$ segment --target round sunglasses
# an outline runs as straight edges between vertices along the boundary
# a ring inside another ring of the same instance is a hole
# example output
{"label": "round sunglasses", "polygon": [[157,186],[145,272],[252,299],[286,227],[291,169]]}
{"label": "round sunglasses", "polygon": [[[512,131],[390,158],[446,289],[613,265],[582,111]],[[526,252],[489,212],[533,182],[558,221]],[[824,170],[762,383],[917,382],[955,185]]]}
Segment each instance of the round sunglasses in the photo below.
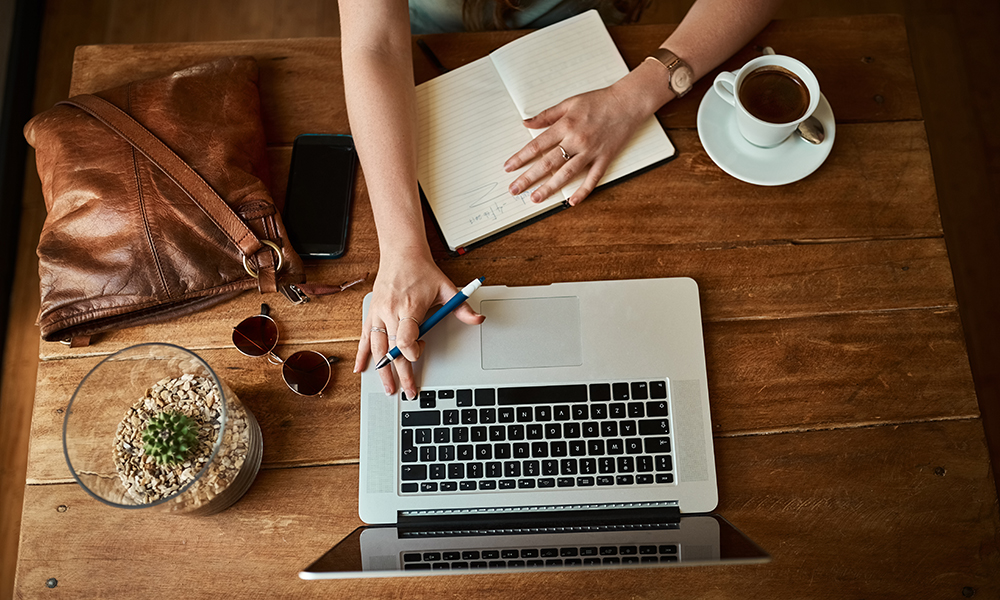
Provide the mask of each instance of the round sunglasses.
{"label": "round sunglasses", "polygon": [[264,357],[272,364],[282,366],[282,377],[287,386],[295,393],[304,396],[315,396],[321,393],[329,383],[332,373],[331,364],[338,361],[338,357],[328,357],[316,351],[311,350],[299,351],[283,360],[273,352],[278,340],[278,328],[276,323],[269,315],[269,307],[264,303],[260,314],[245,319],[233,328],[232,340],[236,348],[245,355],[253,357]]}

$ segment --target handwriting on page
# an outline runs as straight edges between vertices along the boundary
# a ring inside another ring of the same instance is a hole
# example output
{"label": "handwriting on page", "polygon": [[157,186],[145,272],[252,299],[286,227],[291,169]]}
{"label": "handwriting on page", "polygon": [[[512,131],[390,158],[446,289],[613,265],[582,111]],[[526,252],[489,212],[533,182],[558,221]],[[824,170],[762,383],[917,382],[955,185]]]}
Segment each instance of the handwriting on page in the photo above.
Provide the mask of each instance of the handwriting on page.
{"label": "handwriting on page", "polygon": [[506,218],[520,220],[518,214],[535,208],[525,197],[512,197],[506,190],[518,174],[504,172],[503,163],[532,139],[489,59],[485,58],[423,84],[417,88],[418,119],[418,179],[446,240],[474,240],[494,227],[496,221]]}

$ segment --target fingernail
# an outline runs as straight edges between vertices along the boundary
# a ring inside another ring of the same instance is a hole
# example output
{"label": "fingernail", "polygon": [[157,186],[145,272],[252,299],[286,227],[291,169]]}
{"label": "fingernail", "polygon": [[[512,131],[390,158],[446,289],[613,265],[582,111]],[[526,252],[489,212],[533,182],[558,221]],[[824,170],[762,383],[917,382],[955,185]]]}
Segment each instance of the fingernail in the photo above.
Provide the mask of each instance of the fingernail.
{"label": "fingernail", "polygon": [[385,385],[384,388],[385,392],[387,396],[391,396],[393,395],[391,389],[388,385]]}
{"label": "fingernail", "polygon": [[512,184],[509,189],[511,194],[515,195],[519,194],[521,190],[517,184]]}
{"label": "fingernail", "polygon": [[541,193],[535,192],[531,194],[531,201],[537,203],[542,201]]}
{"label": "fingernail", "polygon": [[505,172],[510,172],[512,169],[512,165],[509,161],[504,164],[504,168]]}
{"label": "fingernail", "polygon": [[406,392],[408,398],[413,398],[413,399],[417,398],[417,393],[415,390],[411,390]]}
{"label": "fingernail", "polygon": [[523,120],[525,121],[531,121],[535,119],[536,118],[533,116]]}

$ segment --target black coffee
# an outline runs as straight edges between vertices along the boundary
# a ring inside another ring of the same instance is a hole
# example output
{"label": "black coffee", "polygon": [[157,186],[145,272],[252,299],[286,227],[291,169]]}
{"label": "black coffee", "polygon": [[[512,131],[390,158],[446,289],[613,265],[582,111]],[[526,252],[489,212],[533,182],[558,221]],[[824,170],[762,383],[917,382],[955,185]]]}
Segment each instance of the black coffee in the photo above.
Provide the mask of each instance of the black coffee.
{"label": "black coffee", "polygon": [[805,116],[810,100],[808,88],[798,76],[790,71],[779,66],[770,65],[756,69],[744,78],[739,89],[739,98],[741,103],[751,115],[763,121],[776,124],[793,122]]}

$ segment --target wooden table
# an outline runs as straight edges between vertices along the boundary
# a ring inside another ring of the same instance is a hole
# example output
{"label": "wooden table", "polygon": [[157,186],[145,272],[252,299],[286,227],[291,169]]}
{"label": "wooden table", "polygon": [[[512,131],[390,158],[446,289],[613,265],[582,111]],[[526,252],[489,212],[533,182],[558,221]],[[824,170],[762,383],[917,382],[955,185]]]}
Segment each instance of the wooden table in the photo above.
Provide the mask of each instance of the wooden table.
{"label": "wooden table", "polygon": [[[357,597],[594,598],[715,597],[944,598],[1000,596],[997,500],[971,377],[938,210],[932,168],[902,20],[898,16],[775,22],[722,68],[735,69],[767,44],[812,66],[838,118],[837,142],[826,164],[804,181],[777,188],[749,186],[723,173],[705,154],[695,129],[695,112],[715,73],[658,114],[681,153],[674,162],[596,195],[581,205],[458,258],[449,258],[431,231],[432,248],[444,271],[459,283],[483,274],[492,283],[527,285],[560,281],[689,276],[700,283],[721,503],[718,510],[774,556],[768,565],[631,571],[558,573],[334,582],[300,582],[295,573],[357,526],[358,382],[347,359],[336,366],[332,390],[322,399],[299,398],[285,389],[276,370],[229,347],[230,326],[257,310],[261,297],[251,292],[214,309],[169,323],[107,334],[85,349],[42,343],[16,585],[18,597]],[[195,350],[219,371],[259,419],[264,435],[264,465],[253,487],[237,505],[216,516],[198,519],[111,509],[88,497],[70,478],[61,451],[61,425],[68,399],[86,372],[110,352],[143,341],[170,341]],[[252,54],[260,61],[263,100],[276,197],[283,196],[292,139],[302,132],[347,132],[337,39],[83,47],[76,54],[71,93],[94,91],[225,55]],[[361,301],[369,287],[294,308],[277,297],[269,299],[282,326],[285,355],[303,346],[352,357],[360,327]],[[376,237],[363,180],[346,257],[308,266],[310,281],[336,282],[377,268]],[[430,36],[426,39],[449,67],[460,66],[515,38],[517,32]],[[615,28],[611,33],[631,67],[670,32],[670,26]],[[432,78],[433,68],[415,52],[416,80]]]}

